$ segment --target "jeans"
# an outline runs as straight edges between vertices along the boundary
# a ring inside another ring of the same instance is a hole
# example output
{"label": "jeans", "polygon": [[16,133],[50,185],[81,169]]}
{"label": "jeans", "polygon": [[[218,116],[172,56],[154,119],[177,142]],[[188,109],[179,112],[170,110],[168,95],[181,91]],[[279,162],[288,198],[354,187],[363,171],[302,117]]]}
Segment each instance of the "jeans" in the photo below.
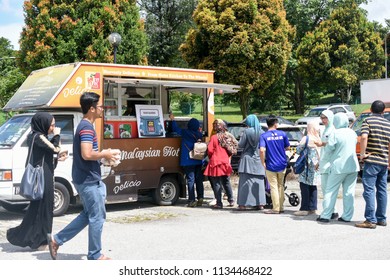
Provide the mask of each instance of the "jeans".
{"label": "jeans", "polygon": [[79,215],[69,224],[62,230],[54,236],[55,242],[60,246],[74,237],[88,225],[88,254],[87,258],[90,260],[97,260],[101,255],[101,251],[102,247],[101,240],[103,226],[106,216],[105,202],[106,194],[106,185],[101,181],[93,184],[85,184],[75,185],[81,199],[83,205],[83,209]]}
{"label": "jeans", "polygon": [[189,200],[190,202],[195,201],[195,189],[194,185],[196,184],[196,187],[197,199],[204,198],[204,189],[203,180],[202,165],[191,165],[189,166],[183,166],[183,169],[186,175],[188,190]]}
{"label": "jeans", "polygon": [[[364,190],[363,195],[366,203],[364,216],[366,220],[372,223],[386,221],[387,195],[387,179],[388,171],[387,166],[370,163],[364,163],[363,173],[362,180]],[[375,211],[375,196],[376,198],[377,207]]]}
{"label": "jeans", "polygon": [[212,182],[213,191],[217,202],[216,203],[217,205],[222,207],[223,206],[222,197],[222,191],[225,190],[229,202],[233,202],[234,201],[233,197],[233,193],[230,182],[230,176],[224,175],[226,176],[219,176],[217,177],[209,176],[210,181]]}
{"label": "jeans", "polygon": [[308,185],[304,183],[300,182],[300,187],[302,200],[300,210],[303,211],[313,211],[317,210],[317,186],[312,185]]}

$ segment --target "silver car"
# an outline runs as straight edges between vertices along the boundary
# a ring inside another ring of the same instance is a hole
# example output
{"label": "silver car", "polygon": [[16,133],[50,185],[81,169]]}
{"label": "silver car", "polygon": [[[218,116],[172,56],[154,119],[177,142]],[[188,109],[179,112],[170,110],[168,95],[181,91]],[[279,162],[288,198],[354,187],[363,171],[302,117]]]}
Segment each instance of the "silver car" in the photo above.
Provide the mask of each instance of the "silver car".
{"label": "silver car", "polygon": [[356,118],[355,114],[352,109],[350,105],[344,104],[336,104],[332,105],[325,105],[316,107],[310,110],[304,117],[299,119],[296,121],[296,125],[305,126],[306,126],[308,122],[314,120],[318,120],[318,121],[321,125],[322,123],[320,118],[321,112],[327,109],[331,110],[334,114],[340,113],[346,113],[348,117],[350,123],[354,122]]}

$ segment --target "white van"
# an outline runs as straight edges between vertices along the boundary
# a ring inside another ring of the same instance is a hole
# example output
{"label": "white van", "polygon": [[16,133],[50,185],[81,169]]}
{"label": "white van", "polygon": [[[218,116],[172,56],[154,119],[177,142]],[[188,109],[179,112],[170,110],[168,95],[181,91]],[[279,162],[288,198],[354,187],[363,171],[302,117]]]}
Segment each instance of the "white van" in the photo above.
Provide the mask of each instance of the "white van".
{"label": "white van", "polygon": [[[107,203],[115,203],[137,201],[140,195],[151,195],[157,205],[173,205],[181,197],[186,198],[186,185],[183,171],[179,163],[181,137],[165,133],[164,117],[167,118],[170,107],[170,92],[189,92],[202,95],[202,127],[206,139],[212,130],[212,124],[214,117],[214,89],[226,92],[237,92],[238,86],[218,84],[213,83],[214,71],[186,69],[110,64],[80,62],[76,63],[54,66],[32,72],[23,84],[5,106],[3,110],[17,113],[0,127],[0,205],[10,211],[24,209],[29,203],[19,195],[19,187],[25,164],[28,149],[26,139],[30,129],[31,118],[36,111],[42,110],[47,111],[55,117],[56,125],[61,127],[61,149],[69,151],[69,159],[59,162],[55,170],[55,199],[54,216],[64,214],[70,205],[76,203],[78,197],[71,178],[73,136],[78,124],[82,118],[79,102],[80,96],[84,91],[94,91],[102,97],[104,108],[104,118],[96,121],[95,125],[100,149],[111,148],[121,150],[121,163],[114,167],[102,166],[102,177],[107,187]],[[125,114],[127,108],[125,104],[135,104],[139,116]],[[141,109],[148,113],[153,112],[153,120],[149,120],[147,115],[142,116]]]}

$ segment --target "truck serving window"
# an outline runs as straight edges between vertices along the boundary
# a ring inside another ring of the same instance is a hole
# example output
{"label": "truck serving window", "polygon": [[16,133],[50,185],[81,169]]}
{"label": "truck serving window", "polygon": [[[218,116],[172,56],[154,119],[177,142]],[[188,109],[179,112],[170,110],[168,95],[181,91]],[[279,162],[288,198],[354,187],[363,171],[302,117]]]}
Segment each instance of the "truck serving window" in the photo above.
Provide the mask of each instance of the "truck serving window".
{"label": "truck serving window", "polygon": [[10,119],[3,124],[0,128],[0,148],[2,148],[7,147],[12,148],[15,144],[28,129],[30,128],[32,115],[24,115],[22,116],[15,116]]}

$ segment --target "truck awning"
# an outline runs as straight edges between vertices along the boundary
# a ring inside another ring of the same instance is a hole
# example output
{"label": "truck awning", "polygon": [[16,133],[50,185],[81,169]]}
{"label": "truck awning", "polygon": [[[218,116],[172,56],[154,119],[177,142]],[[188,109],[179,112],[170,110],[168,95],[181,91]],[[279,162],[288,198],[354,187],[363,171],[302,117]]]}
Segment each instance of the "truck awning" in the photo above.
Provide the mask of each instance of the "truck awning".
{"label": "truck awning", "polygon": [[141,85],[158,86],[162,86],[169,90],[181,91],[186,92],[197,93],[201,93],[203,89],[212,89],[216,90],[220,93],[234,93],[239,92],[240,86],[236,85],[220,84],[216,83],[192,82],[172,81],[156,80],[142,79],[120,78],[104,78],[106,80],[120,84],[133,84],[134,86]]}

